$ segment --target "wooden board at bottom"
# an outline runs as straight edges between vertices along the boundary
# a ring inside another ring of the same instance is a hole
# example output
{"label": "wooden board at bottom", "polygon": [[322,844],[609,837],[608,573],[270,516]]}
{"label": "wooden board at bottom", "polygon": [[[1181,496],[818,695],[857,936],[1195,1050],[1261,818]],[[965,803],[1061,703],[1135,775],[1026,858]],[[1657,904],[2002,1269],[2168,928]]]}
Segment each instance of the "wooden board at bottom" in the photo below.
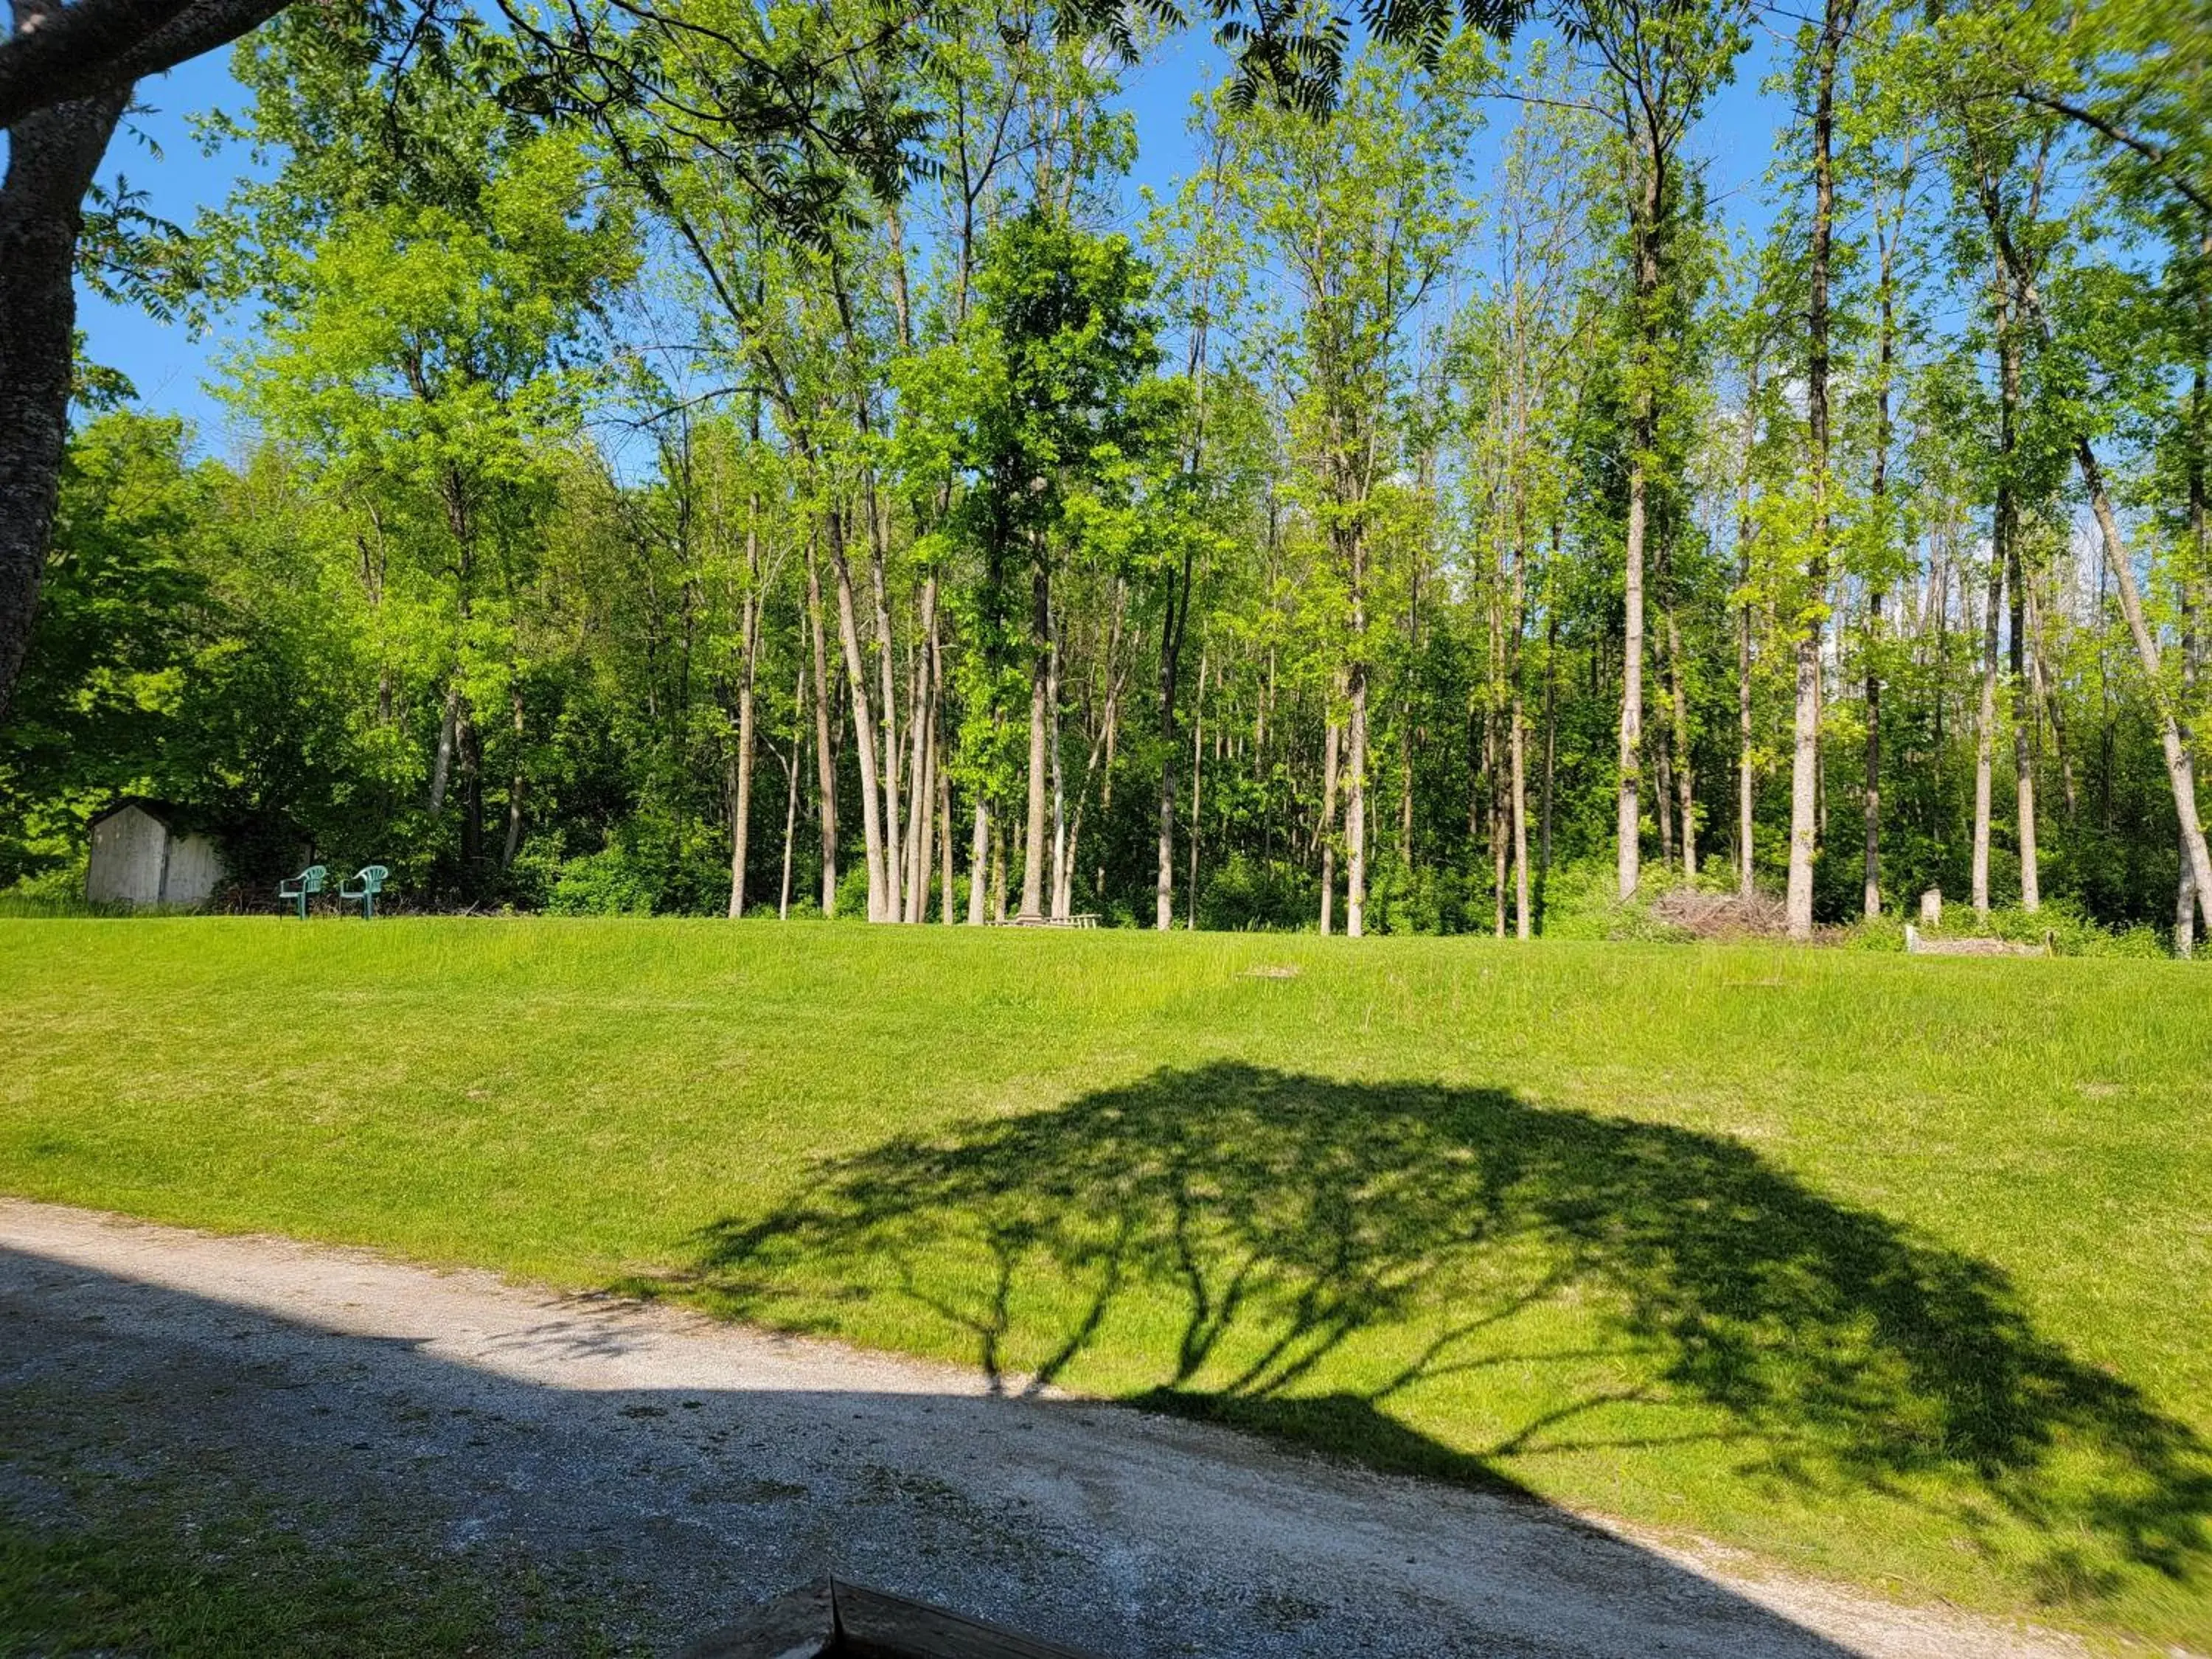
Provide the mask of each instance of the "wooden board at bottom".
{"label": "wooden board at bottom", "polygon": [[708,1634],[685,1649],[682,1659],[1093,1659],[1091,1656],[952,1612],[833,1578],[824,1578],[793,1590],[730,1626]]}

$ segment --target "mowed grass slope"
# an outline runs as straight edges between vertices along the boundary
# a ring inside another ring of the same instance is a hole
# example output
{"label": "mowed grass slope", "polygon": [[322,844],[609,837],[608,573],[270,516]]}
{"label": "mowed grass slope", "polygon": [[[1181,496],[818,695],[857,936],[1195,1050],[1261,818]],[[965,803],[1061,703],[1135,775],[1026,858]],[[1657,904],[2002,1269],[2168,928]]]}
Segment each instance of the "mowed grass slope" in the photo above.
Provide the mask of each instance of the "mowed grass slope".
{"label": "mowed grass slope", "polygon": [[0,1189],[195,1224],[363,1243],[550,1280],[682,1296],[741,1316],[1247,1423],[1379,1462],[1475,1480],[1754,1548],[1792,1566],[2107,1633],[2212,1647],[2212,980],[2184,963],[1891,957],[1827,951],[922,929],[672,921],[0,921]]}

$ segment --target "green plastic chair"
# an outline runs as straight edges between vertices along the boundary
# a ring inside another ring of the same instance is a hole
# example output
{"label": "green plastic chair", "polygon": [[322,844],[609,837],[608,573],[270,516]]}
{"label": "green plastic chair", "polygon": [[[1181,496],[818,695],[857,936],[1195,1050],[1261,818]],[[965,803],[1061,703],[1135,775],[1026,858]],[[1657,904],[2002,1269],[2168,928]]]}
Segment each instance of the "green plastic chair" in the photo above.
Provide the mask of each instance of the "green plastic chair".
{"label": "green plastic chair", "polygon": [[316,865],[305,869],[298,877],[279,882],[278,896],[280,899],[295,902],[297,915],[303,921],[307,918],[309,898],[324,891],[327,873],[325,866]]}
{"label": "green plastic chair", "polygon": [[337,893],[342,900],[362,902],[364,920],[373,920],[375,914],[375,902],[389,876],[388,867],[379,865],[373,865],[359,870],[350,886],[343,878]]}

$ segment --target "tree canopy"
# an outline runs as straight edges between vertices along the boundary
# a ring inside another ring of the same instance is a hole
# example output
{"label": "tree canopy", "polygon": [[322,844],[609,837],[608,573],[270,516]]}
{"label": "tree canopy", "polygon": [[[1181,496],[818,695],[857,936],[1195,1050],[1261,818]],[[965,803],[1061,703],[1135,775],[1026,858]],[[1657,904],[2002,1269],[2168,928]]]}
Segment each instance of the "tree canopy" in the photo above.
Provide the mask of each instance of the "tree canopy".
{"label": "tree canopy", "polygon": [[[88,816],[125,792],[191,802],[228,824],[241,896],[297,852],[387,863],[415,903],[596,910],[837,912],[907,923],[1023,917],[1361,932],[1637,928],[1659,895],[1699,889],[1748,926],[1887,927],[1931,887],[1997,926],[2088,925],[2189,950],[2212,890],[2196,790],[2208,551],[2212,216],[2203,29],[2135,0],[1989,11],[1832,0],[1805,19],[1701,0],[1375,8],[824,4],[799,12],[695,1],[546,13],[285,12],[236,49],[248,103],[220,118],[269,165],[184,231],[94,215],[83,251],[234,343],[222,391],[252,440],[220,461],[82,366],[1,780],[0,880],[67,880]],[[1181,183],[1130,206],[1139,147],[1121,79],[1166,32],[1200,25],[1229,48],[1189,114]],[[1716,204],[1710,114],[1763,28],[1784,118],[1749,217]],[[78,205],[93,167],[10,86],[40,33],[0,49],[11,174],[56,154],[40,201]],[[88,100],[161,46],[115,33],[110,76],[50,83]],[[50,25],[89,40],[97,0]]]}

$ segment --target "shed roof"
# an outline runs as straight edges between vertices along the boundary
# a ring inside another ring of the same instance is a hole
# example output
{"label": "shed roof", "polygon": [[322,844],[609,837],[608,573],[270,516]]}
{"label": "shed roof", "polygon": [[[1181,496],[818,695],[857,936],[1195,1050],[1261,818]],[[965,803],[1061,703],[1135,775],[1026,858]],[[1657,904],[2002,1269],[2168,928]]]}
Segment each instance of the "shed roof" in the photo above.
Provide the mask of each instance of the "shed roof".
{"label": "shed roof", "polygon": [[88,830],[133,806],[162,824],[172,834],[214,833],[216,827],[210,817],[201,810],[143,796],[126,796],[119,798],[96,813],[88,822]]}

